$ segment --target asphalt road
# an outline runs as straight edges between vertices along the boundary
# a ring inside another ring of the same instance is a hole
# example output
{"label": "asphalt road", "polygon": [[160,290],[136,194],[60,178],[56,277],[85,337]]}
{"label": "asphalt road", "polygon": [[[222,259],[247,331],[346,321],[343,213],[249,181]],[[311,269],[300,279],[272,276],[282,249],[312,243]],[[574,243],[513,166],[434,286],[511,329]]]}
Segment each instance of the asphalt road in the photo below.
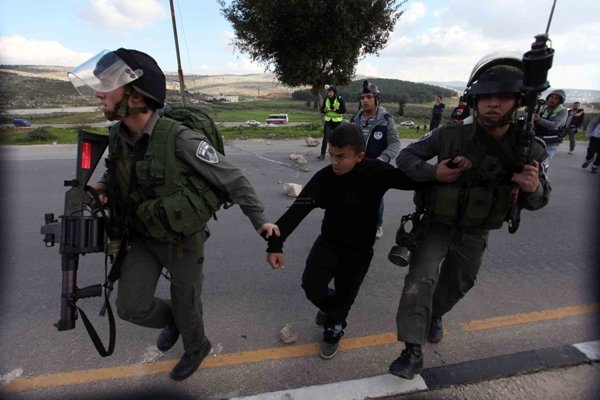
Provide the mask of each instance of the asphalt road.
{"label": "asphalt road", "polygon": [[[58,320],[61,278],[58,248],[45,248],[40,233],[44,212],[62,213],[64,193],[63,180],[74,178],[75,146],[50,145],[25,147],[0,147],[0,158],[3,168],[0,197],[2,267],[0,285],[0,399],[182,398],[220,399],[385,374],[390,362],[398,356],[402,346],[394,341],[395,311],[406,271],[386,261],[400,216],[412,210],[412,195],[405,192],[389,192],[385,198],[384,237],[375,244],[376,255],[350,315],[339,355],[327,362],[316,355],[321,333],[314,323],[315,308],[305,298],[299,283],[306,255],[319,230],[322,212],[314,210],[286,242],[286,270],[272,271],[265,262],[265,244],[254,232],[251,225],[237,207],[219,213],[219,219],[210,224],[212,235],[207,244],[203,298],[207,334],[213,343],[213,352],[198,373],[178,384],[169,379],[168,372],[183,351],[180,343],[163,356],[153,348],[158,332],[118,320],[116,354],[103,359],[96,352],[80,320],[74,330],[59,332],[51,325]],[[575,155],[567,155],[564,144],[551,162],[552,200],[547,207],[536,212],[523,212],[520,230],[512,236],[505,228],[492,233],[477,284],[460,304],[445,318],[446,335],[442,343],[425,347],[426,368],[515,352],[600,339],[598,305],[598,264],[591,255],[598,246],[597,218],[599,176],[581,169],[586,144],[579,142]],[[227,155],[248,175],[260,194],[270,218],[276,220],[292,200],[283,193],[282,184],[287,182],[304,183],[327,162],[317,160],[318,148],[307,148],[301,140],[271,142],[258,140],[231,142],[226,148]],[[95,254],[80,257],[79,286],[103,282],[103,255]],[[96,317],[102,301],[89,299],[78,302],[97,326],[104,341],[108,335],[106,320]],[[286,323],[291,323],[300,338],[292,345],[284,345],[277,334]],[[309,164],[300,166],[289,158],[291,152],[303,153]],[[158,295],[168,296],[168,285],[161,280]]]}

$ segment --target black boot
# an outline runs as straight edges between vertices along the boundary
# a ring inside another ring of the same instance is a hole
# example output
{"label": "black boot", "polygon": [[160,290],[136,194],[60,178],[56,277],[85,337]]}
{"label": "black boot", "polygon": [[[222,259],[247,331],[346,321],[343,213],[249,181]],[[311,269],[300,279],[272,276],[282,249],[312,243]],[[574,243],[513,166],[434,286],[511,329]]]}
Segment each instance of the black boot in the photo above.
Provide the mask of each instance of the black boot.
{"label": "black boot", "polygon": [[174,323],[171,323],[164,328],[159,335],[156,345],[160,351],[165,352],[172,348],[179,338],[180,333]]}
{"label": "black boot", "polygon": [[178,381],[183,380],[192,375],[199,367],[204,358],[210,353],[211,349],[211,344],[207,339],[206,341],[200,350],[190,354],[185,353],[178,362],[172,370],[170,374],[172,379]]}
{"label": "black boot", "polygon": [[443,330],[442,319],[440,318],[432,318],[429,329],[427,340],[431,343],[439,343],[442,339],[444,334]]}
{"label": "black boot", "polygon": [[394,375],[407,379],[413,379],[415,374],[421,373],[423,366],[423,359],[421,345],[419,344],[406,343],[406,347],[402,352],[399,358],[392,362],[389,368],[389,372]]}

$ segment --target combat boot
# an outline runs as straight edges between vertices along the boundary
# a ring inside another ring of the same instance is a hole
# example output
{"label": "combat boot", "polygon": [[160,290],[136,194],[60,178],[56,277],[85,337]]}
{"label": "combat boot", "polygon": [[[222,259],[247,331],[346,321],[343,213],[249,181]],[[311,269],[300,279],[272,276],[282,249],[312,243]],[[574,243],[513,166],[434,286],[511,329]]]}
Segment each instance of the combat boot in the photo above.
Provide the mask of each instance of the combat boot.
{"label": "combat boot", "polygon": [[172,348],[179,338],[180,333],[174,323],[171,323],[165,327],[158,336],[156,346],[161,352],[165,352]]}
{"label": "combat boot", "polygon": [[191,354],[185,353],[171,371],[170,376],[173,380],[179,381],[187,378],[193,374],[199,367],[202,362],[205,358],[211,351],[211,344],[207,339],[201,349]]}
{"label": "combat boot", "polygon": [[427,338],[428,342],[433,343],[439,343],[442,339],[444,334],[443,329],[442,318],[432,318],[429,329]]}
{"label": "combat boot", "polygon": [[389,372],[394,375],[406,379],[413,379],[415,374],[421,373],[423,366],[423,358],[421,345],[419,344],[406,343],[406,347],[395,361],[393,361],[389,368]]}

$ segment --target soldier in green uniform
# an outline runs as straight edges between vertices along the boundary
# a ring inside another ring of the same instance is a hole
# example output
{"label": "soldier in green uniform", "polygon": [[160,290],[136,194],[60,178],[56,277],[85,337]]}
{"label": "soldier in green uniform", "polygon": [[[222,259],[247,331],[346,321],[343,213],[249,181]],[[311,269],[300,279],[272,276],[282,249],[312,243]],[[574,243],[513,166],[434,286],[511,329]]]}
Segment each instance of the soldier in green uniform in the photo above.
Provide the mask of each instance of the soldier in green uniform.
{"label": "soldier in green uniform", "polygon": [[[474,108],[474,117],[432,130],[423,137],[405,148],[396,159],[397,166],[411,178],[417,181],[434,181],[432,188],[416,191],[415,198],[417,209],[423,213],[418,226],[415,242],[396,317],[398,340],[404,342],[406,347],[388,369],[393,374],[409,380],[423,369],[422,345],[428,342],[439,342],[443,337],[442,318],[469,290],[474,284],[487,243],[489,230],[500,228],[507,217],[510,207],[510,192],[518,186],[520,193],[518,207],[536,211],[547,204],[551,188],[546,178],[548,157],[544,144],[536,137],[529,145],[530,162],[523,164],[517,155],[516,111],[520,103],[523,72],[521,59],[507,54],[495,54],[483,58],[474,68],[468,83],[467,94],[469,105]],[[437,164],[427,163],[432,157],[437,157]]]}
{"label": "soldier in green uniform", "polygon": [[[204,243],[208,236],[207,222],[219,206],[219,197],[223,196],[238,204],[259,234],[279,234],[277,227],[266,220],[263,207],[250,183],[241,171],[210,145],[204,135],[170,119],[160,117],[157,111],[164,106],[166,91],[165,75],[152,57],[139,51],[120,48],[114,51],[104,51],[70,72],[71,81],[82,95],[92,95],[100,102],[106,118],[117,122],[110,129],[107,169],[100,181],[91,186],[100,193],[100,202],[110,201],[116,214],[110,217],[126,222],[120,226],[129,245],[118,283],[117,308],[120,318],[142,326],[162,329],[157,341],[157,348],[162,351],[169,350],[181,335],[185,352],[170,374],[173,380],[182,380],[193,374],[212,348],[204,330],[201,295],[203,277]],[[170,272],[170,300],[155,297],[156,285],[164,267]]]}

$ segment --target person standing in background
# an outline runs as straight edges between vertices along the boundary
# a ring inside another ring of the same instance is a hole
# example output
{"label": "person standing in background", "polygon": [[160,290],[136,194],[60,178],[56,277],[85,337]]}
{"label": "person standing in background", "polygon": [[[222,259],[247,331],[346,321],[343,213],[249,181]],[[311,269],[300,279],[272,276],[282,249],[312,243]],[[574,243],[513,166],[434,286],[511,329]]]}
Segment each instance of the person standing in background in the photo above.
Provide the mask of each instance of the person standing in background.
{"label": "person standing in background", "polygon": [[[353,115],[350,122],[359,126],[363,133],[366,143],[365,158],[375,158],[388,163],[398,155],[400,150],[400,141],[399,134],[392,116],[384,107],[380,105],[380,92],[377,86],[365,80],[363,83],[363,88],[360,94],[360,103],[361,109]],[[376,238],[380,239],[383,235],[383,223],[384,203],[382,198],[378,215],[378,222],[376,234]]]}
{"label": "person standing in background", "polygon": [[582,125],[585,116],[584,110],[580,108],[580,102],[574,102],[572,109],[569,110],[567,120],[566,126],[569,137],[569,150],[568,154],[573,154],[576,144],[576,135]]}
{"label": "person standing in background", "polygon": [[342,97],[337,95],[337,88],[333,85],[327,85],[327,95],[323,102],[321,109],[321,114],[324,115],[324,129],[320,155],[319,154],[318,159],[323,160],[326,154],[329,135],[343,120],[343,114],[346,113],[346,107],[345,102]]}
{"label": "person standing in background", "polygon": [[440,123],[442,118],[443,110],[445,109],[445,105],[442,101],[442,97],[438,95],[437,97],[436,95],[435,103],[432,110],[432,116],[429,129],[430,131],[438,127]]}

